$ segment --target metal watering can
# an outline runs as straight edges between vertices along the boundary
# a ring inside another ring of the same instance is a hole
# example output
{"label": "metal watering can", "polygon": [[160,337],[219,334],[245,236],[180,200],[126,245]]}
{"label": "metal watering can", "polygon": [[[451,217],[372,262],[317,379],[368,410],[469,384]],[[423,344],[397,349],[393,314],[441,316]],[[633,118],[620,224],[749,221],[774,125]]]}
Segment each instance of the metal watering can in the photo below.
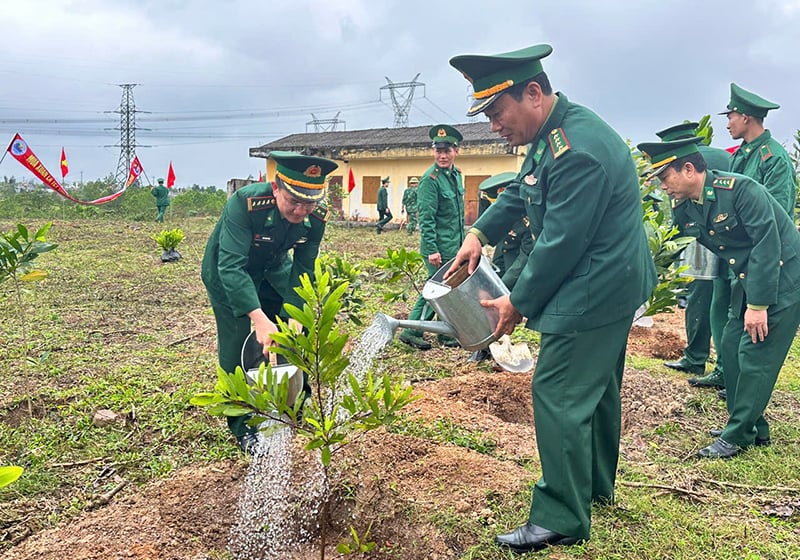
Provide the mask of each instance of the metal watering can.
{"label": "metal watering can", "polygon": [[[255,384],[260,375],[264,378],[265,374],[260,373],[260,365],[267,360],[263,353],[263,345],[258,342],[255,332],[251,332],[245,340],[241,352],[241,361],[242,367],[249,382]],[[288,378],[288,403],[294,403],[298,395],[303,391],[304,377],[297,367],[286,363],[283,357],[278,355],[278,365],[272,365],[272,371],[280,383],[284,377]]]}
{"label": "metal watering can", "polygon": [[489,259],[482,255],[479,264],[473,273],[469,275],[466,263],[457,269],[455,273],[445,280],[444,275],[450,268],[455,259],[448,261],[427,281],[422,290],[422,295],[441,320],[431,321],[399,320],[381,313],[376,314],[375,320],[389,341],[399,327],[446,335],[456,338],[463,348],[470,351],[480,350],[489,346],[496,338],[493,333],[500,319],[495,309],[482,307],[479,302],[483,300],[494,299],[511,293],[494,270]]}

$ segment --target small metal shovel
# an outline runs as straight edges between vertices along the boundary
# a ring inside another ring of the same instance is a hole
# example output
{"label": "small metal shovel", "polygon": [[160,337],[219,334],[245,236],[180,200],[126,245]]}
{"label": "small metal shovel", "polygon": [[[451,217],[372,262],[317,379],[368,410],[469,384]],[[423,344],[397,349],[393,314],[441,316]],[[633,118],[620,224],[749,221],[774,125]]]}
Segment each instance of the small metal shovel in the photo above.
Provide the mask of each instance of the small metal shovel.
{"label": "small metal shovel", "polygon": [[505,370],[514,373],[525,373],[531,370],[534,366],[534,360],[527,344],[523,342],[522,343],[512,344],[509,335],[503,335],[499,340],[489,345],[489,349],[495,361]]}

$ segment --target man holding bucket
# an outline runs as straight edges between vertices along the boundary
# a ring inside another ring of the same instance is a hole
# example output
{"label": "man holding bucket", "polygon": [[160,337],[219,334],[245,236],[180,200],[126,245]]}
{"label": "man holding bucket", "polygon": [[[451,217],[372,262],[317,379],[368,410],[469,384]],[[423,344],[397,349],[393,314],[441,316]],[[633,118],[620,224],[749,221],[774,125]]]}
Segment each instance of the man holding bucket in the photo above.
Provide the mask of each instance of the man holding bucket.
{"label": "man holding bucket", "polygon": [[[277,331],[276,321],[278,316],[293,323],[283,309],[286,302],[302,308],[302,301],[293,288],[300,285],[299,277],[306,272],[313,280],[314,266],[325,229],[328,211],[323,204],[326,176],[339,167],[336,162],[324,158],[274,150],[269,156],[277,163],[274,182],[255,183],[239,189],[228,199],[221,216],[206,245],[201,274],[214,312],[217,327],[218,361],[224,371],[233,372],[240,363],[242,345],[253,328],[266,353],[272,344],[271,334]],[[247,417],[228,417],[229,426],[243,451],[247,451],[254,442],[256,430],[245,425]]]}
{"label": "man holding bucket", "polygon": [[449,62],[473,84],[475,101],[467,113],[468,117],[484,111],[493,130],[515,147],[530,145],[519,174],[469,231],[450,271],[466,261],[474,270],[484,244],[496,244],[508,231],[508,225],[527,215],[534,244],[520,277],[508,296],[482,301],[482,305],[498,309],[500,320],[495,335],[510,334],[518,323],[527,317],[527,327],[541,332],[540,350],[533,379],[533,403],[537,444],[543,472],[534,489],[531,509],[526,523],[514,531],[496,536],[496,543],[519,553],[542,549],[550,545],[570,545],[589,538],[592,503],[613,502],[621,422],[620,392],[628,333],[636,310],[649,297],[656,283],[656,273],[643,227],[638,178],[628,146],[610,126],[588,109],[572,102],[562,93],[554,93],[540,61],[552,52],[550,45],[537,45],[493,56],[465,55],[452,58]]}

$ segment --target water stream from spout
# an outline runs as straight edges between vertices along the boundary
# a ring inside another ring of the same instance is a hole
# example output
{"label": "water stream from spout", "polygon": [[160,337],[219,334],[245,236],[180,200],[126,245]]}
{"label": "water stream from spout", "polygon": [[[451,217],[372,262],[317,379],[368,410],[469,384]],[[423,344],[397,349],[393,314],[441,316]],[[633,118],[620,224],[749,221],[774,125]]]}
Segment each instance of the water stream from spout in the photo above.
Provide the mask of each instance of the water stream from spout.
{"label": "water stream from spout", "polygon": [[[231,554],[235,560],[290,560],[300,545],[313,539],[319,529],[317,522],[322,504],[329,494],[319,461],[315,461],[317,473],[304,473],[303,478],[314,482],[306,485],[300,490],[294,487],[292,444],[292,429],[284,428],[267,437],[260,435],[246,475],[242,495],[238,504],[237,518],[232,527],[228,545]],[[350,364],[342,376],[342,383],[333,393],[337,402],[345,395],[352,394],[347,373],[353,374],[362,385],[374,360],[382,349],[392,340],[394,333],[384,320],[376,319],[362,334],[350,355]],[[333,397],[326,402],[326,414],[330,415],[335,403]],[[302,509],[294,500],[302,493]],[[340,414],[347,413],[340,408]]]}

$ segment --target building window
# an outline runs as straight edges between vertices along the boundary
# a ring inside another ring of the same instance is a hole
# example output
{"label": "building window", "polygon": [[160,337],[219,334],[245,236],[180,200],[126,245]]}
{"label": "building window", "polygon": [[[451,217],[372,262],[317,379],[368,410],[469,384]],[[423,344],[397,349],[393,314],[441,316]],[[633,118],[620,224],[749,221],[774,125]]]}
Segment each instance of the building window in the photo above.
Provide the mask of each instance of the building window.
{"label": "building window", "polygon": [[362,198],[361,202],[364,204],[377,204],[377,194],[380,184],[381,176],[362,176]]}

